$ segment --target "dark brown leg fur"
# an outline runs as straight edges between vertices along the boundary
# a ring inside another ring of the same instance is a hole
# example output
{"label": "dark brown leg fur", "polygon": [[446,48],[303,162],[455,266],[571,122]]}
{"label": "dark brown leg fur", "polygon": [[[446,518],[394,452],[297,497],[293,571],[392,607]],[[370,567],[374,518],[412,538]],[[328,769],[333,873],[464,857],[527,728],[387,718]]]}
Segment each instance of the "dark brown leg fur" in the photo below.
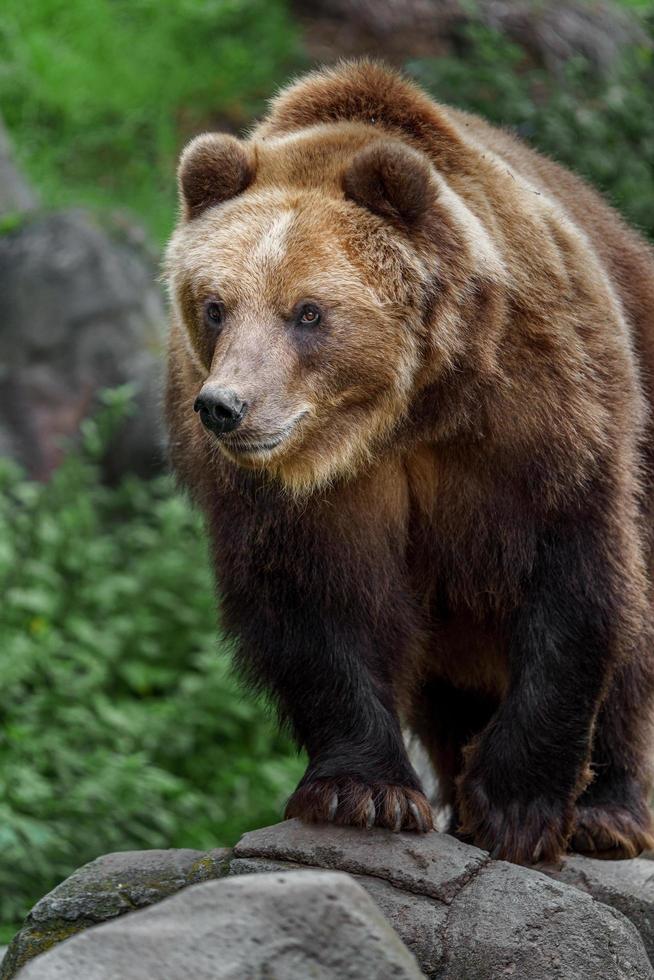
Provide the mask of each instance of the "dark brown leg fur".
{"label": "dark brown leg fur", "polygon": [[650,732],[646,722],[654,684],[653,672],[645,650],[643,658],[622,669],[615,677],[599,715],[595,732],[592,757],[594,778],[577,802],[574,818],[574,828],[571,849],[600,858],[618,859],[635,857],[644,850],[654,849],[654,826],[648,800],[651,791]]}
{"label": "dark brown leg fur", "polygon": [[[590,778],[589,763],[594,722],[616,657],[616,638],[631,619],[625,605],[631,592],[620,576],[618,560],[607,561],[606,549],[612,533],[595,516],[579,514],[544,534],[527,593],[508,625],[510,676],[509,693],[486,729],[464,750],[465,767],[457,786],[462,832],[495,857],[523,864],[558,860],[567,847],[572,834],[576,800]],[[623,748],[627,754],[634,751],[633,740]]]}
{"label": "dark brown leg fur", "polygon": [[497,702],[493,699],[470,690],[463,690],[454,686],[446,680],[434,679],[427,682],[416,692],[410,726],[425,747],[438,778],[438,804],[442,807],[449,806],[452,810],[447,832],[456,834],[460,823],[456,798],[456,782],[463,768],[463,748],[485,728],[497,707]]}
{"label": "dark brown leg fur", "polygon": [[[364,554],[352,549],[345,506],[325,513],[308,508],[301,512],[276,488],[242,478],[241,493],[222,498],[212,517],[216,562],[222,595],[223,626],[237,640],[236,659],[248,681],[274,698],[281,717],[310,758],[307,771],[287,805],[286,816],[305,820],[425,832],[433,829],[431,810],[406,753],[396,707],[395,680],[410,670],[407,652],[418,628],[411,599],[402,591],[402,554],[383,538],[372,536]],[[342,519],[347,527],[333,524]]]}

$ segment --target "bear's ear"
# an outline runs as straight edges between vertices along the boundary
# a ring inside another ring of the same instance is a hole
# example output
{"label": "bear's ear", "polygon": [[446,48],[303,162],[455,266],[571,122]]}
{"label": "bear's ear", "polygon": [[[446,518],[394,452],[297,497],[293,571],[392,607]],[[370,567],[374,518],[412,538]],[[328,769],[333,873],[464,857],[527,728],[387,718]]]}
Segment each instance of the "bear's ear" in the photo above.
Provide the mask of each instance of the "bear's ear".
{"label": "bear's ear", "polygon": [[417,228],[436,199],[437,190],[427,158],[421,153],[399,142],[379,142],[366,147],[355,156],[344,175],[342,184],[346,197],[376,214],[408,230]]}
{"label": "bear's ear", "polygon": [[180,197],[185,217],[189,219],[195,218],[207,208],[230,199],[245,190],[254,178],[254,168],[251,158],[243,144],[232,135],[207,133],[197,137],[188,144],[181,155],[178,171]]}

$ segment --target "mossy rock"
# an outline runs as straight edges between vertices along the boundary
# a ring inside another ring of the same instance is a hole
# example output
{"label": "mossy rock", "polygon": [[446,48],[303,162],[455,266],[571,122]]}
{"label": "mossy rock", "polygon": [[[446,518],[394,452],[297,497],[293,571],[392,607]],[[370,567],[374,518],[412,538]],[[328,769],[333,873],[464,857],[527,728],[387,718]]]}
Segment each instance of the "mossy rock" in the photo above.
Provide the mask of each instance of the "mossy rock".
{"label": "mossy rock", "polygon": [[222,877],[226,874],[231,853],[229,849],[217,849],[207,852],[185,849],[155,850],[145,851],[126,851],[105,855],[85,865],[64,881],[35,905],[9,947],[0,968],[0,980],[10,980],[27,961],[64,940],[92,926],[132,911],[152,905],[190,885]]}

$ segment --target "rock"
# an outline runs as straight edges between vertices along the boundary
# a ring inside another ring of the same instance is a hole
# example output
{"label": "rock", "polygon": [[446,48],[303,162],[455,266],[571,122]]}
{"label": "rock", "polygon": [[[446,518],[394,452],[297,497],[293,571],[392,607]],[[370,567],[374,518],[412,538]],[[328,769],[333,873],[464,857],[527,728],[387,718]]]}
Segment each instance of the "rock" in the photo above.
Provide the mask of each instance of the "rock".
{"label": "rock", "polygon": [[364,888],[416,958],[425,976],[447,980],[491,980],[506,976],[528,980],[639,980],[654,977],[645,946],[651,951],[654,895],[648,872],[650,861],[601,862],[578,856],[568,858],[560,868],[527,869],[491,860],[486,853],[441,833],[422,836],[324,826],[307,826],[295,820],[246,834],[232,851],[134,852],[108,856],[82,868],[37,905],[12,944],[0,979],[14,977],[17,967],[48,946],[101,921],[149,904],[194,882],[227,874],[231,878],[321,869],[350,875]]}
{"label": "rock", "polygon": [[3,124],[0,119],[0,218],[32,210],[37,207],[37,198],[33,191],[17,169],[12,158],[9,139]]}
{"label": "rock", "polygon": [[637,18],[628,10],[616,4],[599,0],[591,4],[581,0],[548,0],[535,4],[530,0],[481,0],[480,17],[486,25],[499,31],[520,44],[540,63],[553,73],[561,73],[567,62],[576,57],[583,57],[599,74],[608,75],[631,46],[651,47],[651,42]]}
{"label": "rock", "polygon": [[432,898],[449,905],[463,888],[489,861],[488,855],[479,849],[462,843],[453,837],[443,834],[418,835],[409,833],[391,834],[381,829],[374,829],[365,833],[346,827],[307,825],[296,819],[244,834],[234,849],[230,872],[234,872],[239,858],[263,858],[348,872],[357,875],[370,875],[402,890]]}
{"label": "rock", "polygon": [[[401,937],[418,961],[424,974],[429,977],[441,977],[440,969],[445,961],[445,948],[442,938],[447,922],[447,906],[433,899],[400,890],[380,879],[366,875],[357,875],[356,879],[365,889]],[[230,874],[239,875],[272,872],[282,873],[291,870],[307,870],[303,866],[288,862],[277,862],[264,859],[235,859],[230,865]]]}
{"label": "rock", "polygon": [[165,343],[166,315],[161,292],[155,281],[156,266],[130,228],[110,235],[79,211],[29,217],[24,223],[0,236],[0,453],[14,455],[33,478],[46,478],[63,456],[62,441],[75,435],[82,420],[96,409],[100,390],[129,383],[135,388],[135,410],[112,444],[106,463],[107,476],[115,478],[128,469],[145,475],[160,467],[163,459],[160,423],[161,383],[161,357]]}
{"label": "rock", "polygon": [[184,849],[154,850],[141,852],[126,851],[106,855],[86,864],[37,903],[29,914],[22,928],[12,942],[0,969],[0,978],[10,978],[28,960],[54,945],[89,927],[140,908],[152,905],[190,885],[219,877],[226,872],[230,851],[222,848],[207,852]]}
{"label": "rock", "polygon": [[21,980],[112,980],[118,976],[123,980],[220,980],[257,980],[264,977],[297,980],[319,977],[328,980],[369,980],[373,978],[416,980],[423,976],[414,960],[361,886],[344,874],[308,870],[287,874],[264,874],[257,877],[216,881],[198,885],[154,907],[86,931],[31,962],[19,974]]}
{"label": "rock", "polygon": [[586,892],[596,899],[618,910],[630,919],[639,932],[650,959],[654,963],[654,869],[650,860],[636,859],[621,861],[607,861],[572,855],[565,860],[561,868],[545,871],[552,877]]}
{"label": "rock", "polygon": [[414,58],[457,52],[466,40],[465,28],[480,24],[497,31],[521,45],[537,63],[558,74],[571,58],[582,56],[601,74],[608,75],[632,46],[651,47],[651,42],[639,19],[633,12],[607,0],[538,0],[476,0],[473,5],[464,0],[310,0],[295,0],[294,5],[308,34],[311,55],[320,53],[321,60],[336,60],[344,54],[375,54],[405,63],[408,50]]}
{"label": "rock", "polygon": [[489,980],[506,975],[528,980],[633,980],[654,977],[644,946],[634,926],[623,915],[566,884],[549,880],[540,872],[490,860],[486,853],[443,834],[417,836],[374,830],[364,834],[350,828],[312,827],[291,821],[244,835],[234,851],[229,874],[256,872],[259,861],[262,869],[316,866],[352,873],[376,900],[427,976],[453,980]]}
{"label": "rock", "polygon": [[652,978],[654,973],[636,929],[618,911],[593,901],[570,887],[552,882],[549,888],[542,874],[501,862],[493,862],[458,897],[449,918],[446,938],[450,961],[440,976],[449,980],[490,980],[497,977],[512,976],[533,980],[594,980]]}

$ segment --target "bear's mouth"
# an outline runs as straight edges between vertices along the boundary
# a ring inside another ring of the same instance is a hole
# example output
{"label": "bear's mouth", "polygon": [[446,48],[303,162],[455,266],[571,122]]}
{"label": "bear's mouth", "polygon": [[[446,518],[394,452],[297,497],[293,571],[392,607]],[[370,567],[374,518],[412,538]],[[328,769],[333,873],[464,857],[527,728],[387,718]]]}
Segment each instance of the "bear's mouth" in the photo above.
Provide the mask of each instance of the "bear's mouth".
{"label": "bear's mouth", "polygon": [[252,458],[265,455],[271,453],[288,440],[300,421],[308,414],[308,410],[303,410],[290,420],[277,432],[273,434],[267,434],[257,439],[234,433],[220,438],[219,443],[220,447],[231,457]]}
{"label": "bear's mouth", "polygon": [[223,439],[221,444],[233,454],[244,455],[252,455],[271,451],[284,441],[285,436],[281,435],[276,438],[271,440],[259,442],[232,439],[230,440]]}

